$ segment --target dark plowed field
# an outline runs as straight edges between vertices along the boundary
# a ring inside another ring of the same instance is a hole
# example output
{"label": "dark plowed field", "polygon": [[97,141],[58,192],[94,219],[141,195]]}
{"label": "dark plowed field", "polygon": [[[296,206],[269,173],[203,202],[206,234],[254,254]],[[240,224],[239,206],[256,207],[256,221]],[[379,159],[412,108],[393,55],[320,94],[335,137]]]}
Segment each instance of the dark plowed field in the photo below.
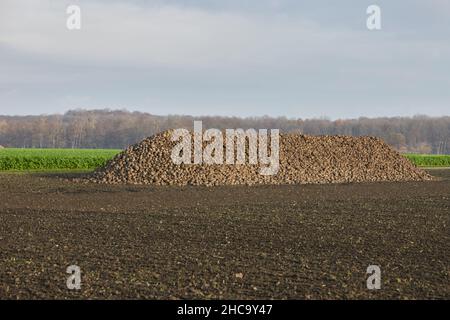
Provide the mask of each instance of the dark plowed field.
{"label": "dark plowed field", "polygon": [[[450,170],[432,170],[431,174],[443,177],[443,181],[399,183],[373,183],[334,185],[201,187],[116,186],[73,183],[53,175],[0,174],[0,299],[30,298],[121,298],[178,299],[182,298],[275,299],[407,298],[450,298]],[[372,292],[366,288],[366,267],[373,264],[380,265],[382,274],[382,288]],[[81,291],[71,291],[66,288],[66,267],[77,264],[82,270]]]}

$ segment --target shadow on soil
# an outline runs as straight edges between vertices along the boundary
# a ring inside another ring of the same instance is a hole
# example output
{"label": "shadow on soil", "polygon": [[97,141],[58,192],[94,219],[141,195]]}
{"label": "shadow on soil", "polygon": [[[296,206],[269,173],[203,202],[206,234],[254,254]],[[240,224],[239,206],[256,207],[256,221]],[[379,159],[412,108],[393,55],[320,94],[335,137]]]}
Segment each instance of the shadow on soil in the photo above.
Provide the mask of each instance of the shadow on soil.
{"label": "shadow on soil", "polygon": [[30,173],[38,177],[44,178],[71,179],[79,178],[83,178],[87,177],[93,173],[94,172],[33,172],[35,173]]}
{"label": "shadow on soil", "polygon": [[[55,178],[70,179],[83,178],[87,177],[95,171],[76,171],[72,172],[62,171],[60,172],[31,172],[33,175],[44,178]],[[435,177],[445,180],[450,180],[450,168],[440,168],[438,169],[425,169],[429,174]]]}

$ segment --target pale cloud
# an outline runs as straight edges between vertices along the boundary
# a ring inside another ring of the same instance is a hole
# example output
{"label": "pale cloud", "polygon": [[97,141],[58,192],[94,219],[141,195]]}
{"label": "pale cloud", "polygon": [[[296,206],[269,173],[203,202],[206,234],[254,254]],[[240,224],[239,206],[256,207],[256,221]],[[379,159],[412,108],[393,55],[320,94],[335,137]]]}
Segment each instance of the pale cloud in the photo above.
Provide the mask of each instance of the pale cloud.
{"label": "pale cloud", "polygon": [[27,3],[14,1],[7,3],[9,14],[3,17],[0,40],[3,45],[25,52],[58,59],[108,65],[116,63],[144,67],[219,68],[265,66],[289,65],[302,63],[302,60],[313,57],[327,49],[333,39],[347,37],[332,30],[326,30],[311,21],[304,21],[282,16],[273,17],[225,12],[215,12],[197,8],[182,8],[175,6],[157,6],[141,7],[135,4],[115,3],[107,5],[94,2],[82,3],[82,31],[68,31],[65,27],[64,0],[56,6],[54,1],[43,1]]}
{"label": "pale cloud", "polygon": [[[238,1],[109,1],[1,0],[0,5],[0,109],[1,113],[20,112],[34,112],[29,103],[49,112],[80,106],[108,107],[118,105],[159,113],[169,112],[223,114],[230,113],[240,115],[283,114],[294,116],[328,115],[332,117],[379,114],[384,115],[420,113],[422,101],[428,101],[426,114],[442,114],[449,102],[449,94],[439,90],[450,84],[445,69],[450,67],[450,46],[444,20],[432,20],[436,16],[449,18],[450,14],[448,1],[433,0],[424,4],[418,1],[381,2],[383,13],[383,31],[370,33],[365,27],[365,7],[359,2],[301,1],[284,0]],[[67,31],[65,9],[70,4],[79,4],[82,11],[82,30]]]}
{"label": "pale cloud", "polygon": [[408,49],[387,30],[383,38],[370,36],[365,29],[355,30],[335,28],[296,16],[256,14],[212,11],[198,8],[183,8],[173,5],[141,6],[117,1],[107,5],[95,1],[82,3],[82,31],[68,31],[65,27],[65,8],[69,1],[6,1],[7,13],[2,19],[2,27],[0,31],[0,40],[3,45],[26,53],[30,53],[58,60],[78,61],[100,65],[133,65],[142,67],[208,68],[221,69],[263,67],[276,68],[309,67],[313,63],[325,63],[317,59],[335,60],[339,58],[365,60],[388,60],[410,49],[412,55],[428,55],[421,42],[408,41]]}

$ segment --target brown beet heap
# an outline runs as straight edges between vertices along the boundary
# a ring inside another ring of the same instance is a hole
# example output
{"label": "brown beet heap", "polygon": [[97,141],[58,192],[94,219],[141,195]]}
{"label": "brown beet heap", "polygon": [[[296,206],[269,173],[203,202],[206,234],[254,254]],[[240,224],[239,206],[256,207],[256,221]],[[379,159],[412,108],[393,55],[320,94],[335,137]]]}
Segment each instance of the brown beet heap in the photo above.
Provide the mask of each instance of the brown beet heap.
{"label": "brown beet heap", "polygon": [[280,134],[279,149],[279,169],[277,174],[270,176],[261,175],[259,171],[262,165],[249,165],[248,160],[242,165],[218,164],[213,165],[203,164],[174,164],[171,158],[172,148],[179,142],[171,142],[172,131],[167,131],[145,139],[139,143],[129,147],[93,174],[88,180],[97,183],[120,184],[181,185],[238,185],[283,184],[332,183],[388,181],[423,181],[433,179],[426,172],[416,167],[408,160],[392,149],[379,138],[369,137],[327,136],[311,136],[295,134]]}

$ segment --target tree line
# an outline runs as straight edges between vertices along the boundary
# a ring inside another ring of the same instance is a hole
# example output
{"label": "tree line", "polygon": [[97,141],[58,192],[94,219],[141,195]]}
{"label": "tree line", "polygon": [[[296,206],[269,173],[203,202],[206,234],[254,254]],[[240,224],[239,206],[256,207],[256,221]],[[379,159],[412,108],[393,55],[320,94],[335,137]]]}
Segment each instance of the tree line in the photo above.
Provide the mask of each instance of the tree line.
{"label": "tree line", "polygon": [[212,116],[204,117],[197,117],[181,115],[161,116],[138,112],[131,112],[124,110],[106,110],[71,110],[62,115],[18,116],[0,116],[0,145],[5,147],[34,148],[117,148],[122,149],[156,133],[169,129],[182,128],[192,129],[194,120],[203,120],[203,128],[216,128],[220,129],[233,128],[278,129],[282,132],[290,132],[314,135],[333,135],[376,136],[381,138],[400,152],[419,153],[450,154],[450,116],[432,117],[419,115],[412,117],[401,117],[363,118],[343,120],[313,119],[295,119],[283,117],[249,117],[245,118]]}

